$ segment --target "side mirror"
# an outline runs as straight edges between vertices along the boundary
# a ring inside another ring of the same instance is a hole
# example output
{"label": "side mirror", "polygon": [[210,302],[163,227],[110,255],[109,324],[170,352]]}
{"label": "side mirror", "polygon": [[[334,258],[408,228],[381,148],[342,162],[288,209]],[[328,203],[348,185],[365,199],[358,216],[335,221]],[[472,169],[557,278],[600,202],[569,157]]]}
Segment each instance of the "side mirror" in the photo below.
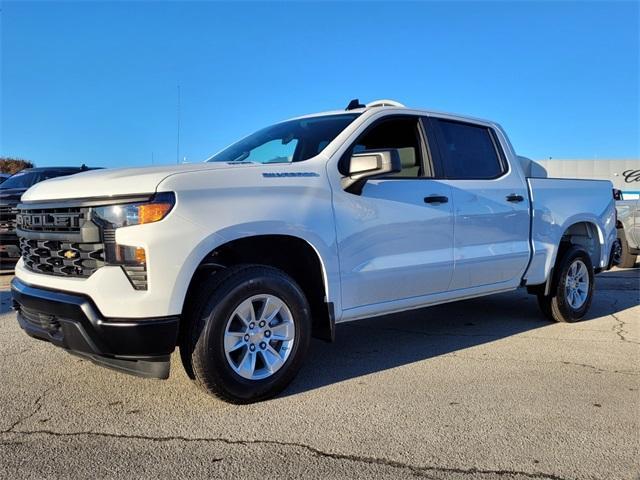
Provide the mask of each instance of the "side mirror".
{"label": "side mirror", "polygon": [[360,194],[364,185],[367,180],[378,177],[400,172],[402,168],[400,157],[397,149],[390,149],[386,150],[370,150],[352,155],[349,161],[348,170],[348,176],[344,177],[342,181],[344,190],[356,194]]}

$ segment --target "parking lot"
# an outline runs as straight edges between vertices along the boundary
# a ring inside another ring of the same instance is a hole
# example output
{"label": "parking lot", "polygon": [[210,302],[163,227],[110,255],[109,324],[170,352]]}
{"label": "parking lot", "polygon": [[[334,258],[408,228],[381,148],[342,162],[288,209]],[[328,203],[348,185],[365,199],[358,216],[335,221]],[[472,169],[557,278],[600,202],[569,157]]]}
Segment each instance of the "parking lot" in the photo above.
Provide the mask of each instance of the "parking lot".
{"label": "parking lot", "polygon": [[143,380],[104,369],[26,336],[19,328],[10,309],[9,276],[1,276],[2,300],[0,319],[0,478],[159,478],[192,476],[222,478],[336,478],[531,479],[637,479],[640,471],[640,324],[639,271],[614,270],[598,276],[593,306],[587,320],[577,324],[552,324],[541,318],[534,298],[521,291],[338,326],[336,344],[314,341],[307,362],[292,386],[277,399],[250,406],[232,406],[206,395],[188,380],[176,355],[169,381]]}

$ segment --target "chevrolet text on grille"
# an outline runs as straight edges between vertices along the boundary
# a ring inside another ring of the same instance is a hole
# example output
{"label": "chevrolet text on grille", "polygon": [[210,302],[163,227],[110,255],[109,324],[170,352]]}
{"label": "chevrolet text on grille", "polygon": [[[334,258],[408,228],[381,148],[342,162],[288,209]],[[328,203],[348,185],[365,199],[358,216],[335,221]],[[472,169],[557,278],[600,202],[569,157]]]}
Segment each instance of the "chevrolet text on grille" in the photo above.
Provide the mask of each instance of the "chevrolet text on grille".
{"label": "chevrolet text on grille", "polygon": [[33,226],[52,227],[71,227],[73,221],[79,219],[79,215],[61,214],[19,214],[17,217],[17,223],[22,227],[27,229]]}

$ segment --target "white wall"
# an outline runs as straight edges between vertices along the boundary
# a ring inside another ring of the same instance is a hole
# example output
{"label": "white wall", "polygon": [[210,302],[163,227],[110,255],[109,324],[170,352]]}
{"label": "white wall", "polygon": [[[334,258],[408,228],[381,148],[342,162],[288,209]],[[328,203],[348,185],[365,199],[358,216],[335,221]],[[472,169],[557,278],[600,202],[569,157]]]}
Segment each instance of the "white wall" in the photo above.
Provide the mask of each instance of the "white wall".
{"label": "white wall", "polygon": [[602,159],[589,160],[585,159],[573,159],[569,160],[557,159],[551,159],[547,160],[535,160],[546,169],[549,177],[566,178],[577,178],[610,180],[616,188],[622,190],[626,199],[637,198],[640,194],[640,159],[626,159],[624,160]]}

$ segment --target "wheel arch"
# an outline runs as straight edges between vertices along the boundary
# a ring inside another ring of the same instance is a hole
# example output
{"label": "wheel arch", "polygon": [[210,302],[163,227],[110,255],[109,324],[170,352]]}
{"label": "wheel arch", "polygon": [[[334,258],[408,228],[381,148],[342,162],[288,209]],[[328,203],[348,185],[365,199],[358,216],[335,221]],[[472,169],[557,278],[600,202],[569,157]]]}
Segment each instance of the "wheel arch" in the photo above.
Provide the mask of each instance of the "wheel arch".
{"label": "wheel arch", "polygon": [[597,269],[600,264],[602,256],[602,250],[605,245],[605,241],[603,232],[595,221],[583,220],[570,224],[564,231],[560,239],[560,243],[557,250],[555,259],[553,264],[557,264],[558,254],[562,252],[563,245],[574,245],[583,248],[589,255],[593,264]]}
{"label": "wheel arch", "polygon": [[193,268],[187,280],[188,287],[185,289],[182,301],[182,312],[188,307],[188,303],[203,276],[213,275],[229,266],[241,264],[251,264],[268,265],[282,270],[299,284],[310,304],[313,324],[313,336],[329,341],[333,341],[335,328],[335,308],[330,289],[330,269],[319,248],[307,239],[300,236],[276,233],[241,236],[223,241],[219,241],[203,255],[201,254],[197,263]]}
{"label": "wheel arch", "polygon": [[595,218],[574,218],[563,225],[560,231],[562,232],[558,237],[550,256],[544,284],[538,285],[529,285],[528,290],[533,293],[543,292],[547,296],[553,287],[556,267],[559,261],[567,250],[573,246],[581,248],[589,255],[592,264],[595,269],[599,269],[602,264],[606,247],[605,234]]}

